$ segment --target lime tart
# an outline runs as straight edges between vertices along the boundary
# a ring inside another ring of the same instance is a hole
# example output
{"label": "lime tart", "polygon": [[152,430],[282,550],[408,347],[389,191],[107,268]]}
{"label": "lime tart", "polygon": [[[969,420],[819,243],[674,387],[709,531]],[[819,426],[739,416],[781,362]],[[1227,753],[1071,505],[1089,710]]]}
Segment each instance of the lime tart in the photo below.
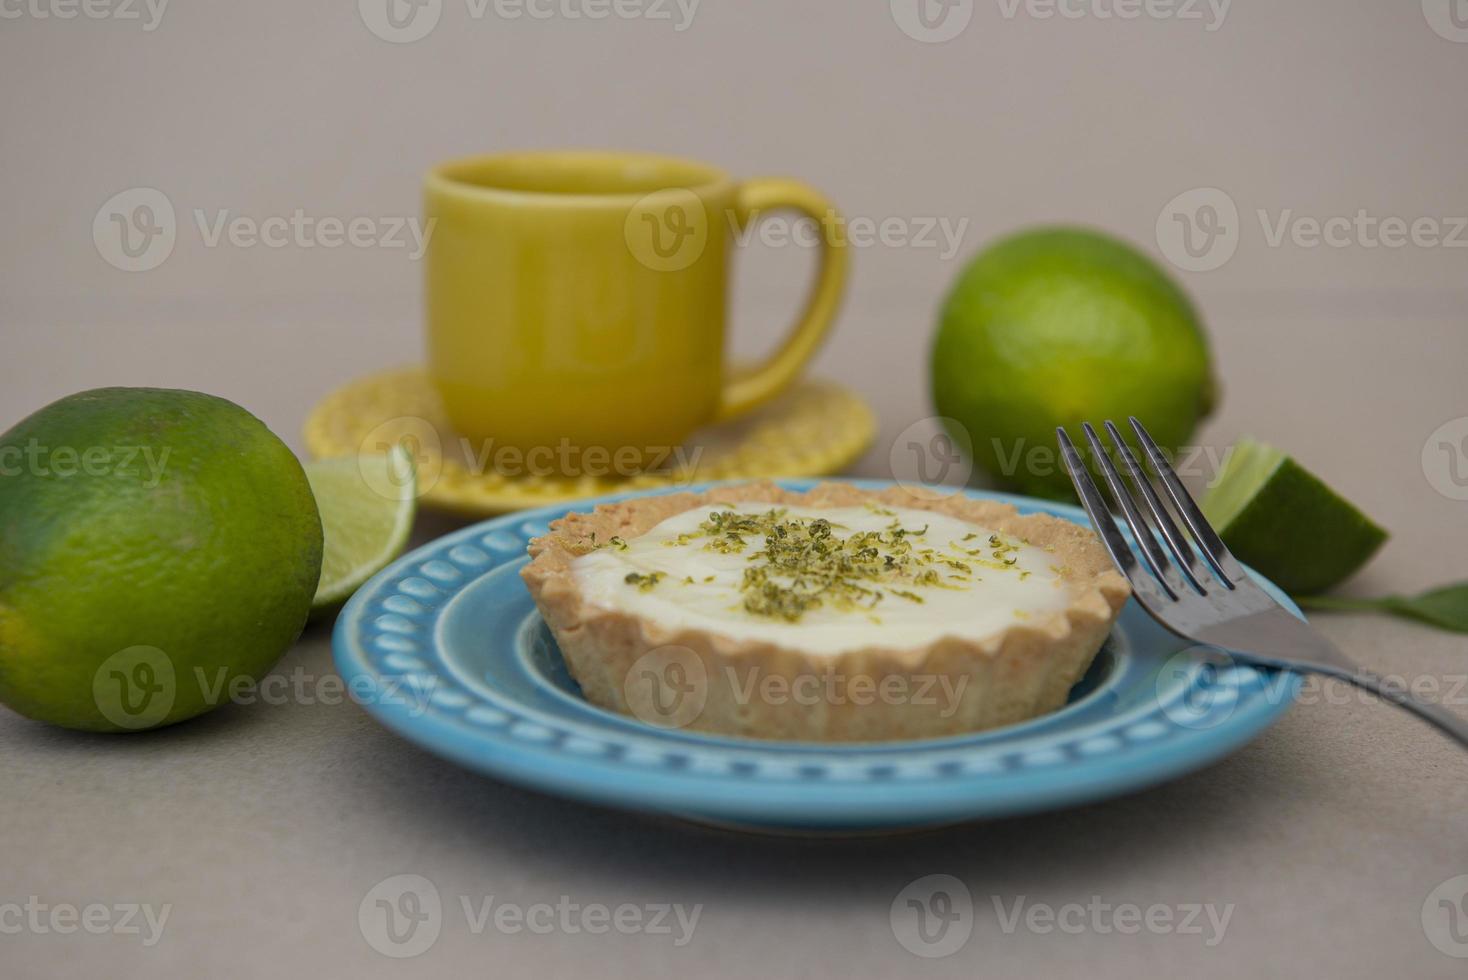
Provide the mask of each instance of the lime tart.
{"label": "lime tart", "polygon": [[1094,659],[1129,592],[1092,531],[1048,514],[1020,515],[1011,505],[965,497],[934,498],[896,487],[876,491],[825,483],[801,494],[762,482],[622,501],[553,521],[547,534],[532,541],[522,575],[575,680],[591,702],[654,724],[757,738],[824,741],[873,741],[944,736],[1011,724],[1058,709]]}

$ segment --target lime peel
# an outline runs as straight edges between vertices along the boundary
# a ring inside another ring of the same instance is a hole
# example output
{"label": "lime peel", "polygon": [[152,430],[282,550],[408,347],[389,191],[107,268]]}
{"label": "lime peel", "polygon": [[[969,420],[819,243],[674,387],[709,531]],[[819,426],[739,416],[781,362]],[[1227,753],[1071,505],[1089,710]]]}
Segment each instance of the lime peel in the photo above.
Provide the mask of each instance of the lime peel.
{"label": "lime peel", "polygon": [[1286,453],[1249,438],[1236,444],[1201,508],[1232,553],[1294,595],[1324,592],[1353,574],[1368,561],[1388,537],[1387,532]]}

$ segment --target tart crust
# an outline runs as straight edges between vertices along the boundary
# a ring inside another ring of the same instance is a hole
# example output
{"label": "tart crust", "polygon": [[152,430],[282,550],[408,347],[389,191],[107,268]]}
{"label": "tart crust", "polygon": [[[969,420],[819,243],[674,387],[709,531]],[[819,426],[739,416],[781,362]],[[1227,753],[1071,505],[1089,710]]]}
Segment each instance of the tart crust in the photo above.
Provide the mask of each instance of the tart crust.
{"label": "tart crust", "polygon": [[[1097,654],[1130,591],[1092,531],[1047,514],[1020,515],[1011,505],[957,495],[940,498],[895,486],[874,492],[839,483],[823,483],[802,494],[766,481],[651,497],[598,506],[592,514],[573,513],[551,523],[549,533],[530,542],[531,562],[520,572],[585,697],[602,707],[656,723],[655,686],[628,682],[651,663],[681,662],[681,677],[696,676],[695,711],[671,716],[669,725],[751,738],[817,741],[877,741],[939,737],[1012,724],[1059,709]],[[574,560],[614,536],[630,541],[673,515],[706,505],[764,502],[779,506],[834,507],[870,504],[934,511],[990,528],[1053,552],[1072,601],[1063,610],[1037,617],[979,640],[950,635],[917,648],[874,646],[837,653],[810,653],[796,648],[689,627],[671,628],[635,614],[590,603],[581,593],[571,567]],[[798,699],[751,696],[747,677],[782,678],[784,684],[838,677],[848,686],[857,679],[874,686],[893,681],[907,691],[946,689],[952,696]]]}

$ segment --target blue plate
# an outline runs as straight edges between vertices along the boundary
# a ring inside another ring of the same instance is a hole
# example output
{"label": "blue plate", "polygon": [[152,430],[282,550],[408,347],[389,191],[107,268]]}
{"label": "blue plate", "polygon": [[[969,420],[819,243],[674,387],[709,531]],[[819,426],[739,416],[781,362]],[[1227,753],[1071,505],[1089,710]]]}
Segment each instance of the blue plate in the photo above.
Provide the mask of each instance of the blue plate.
{"label": "blue plate", "polygon": [[[1207,765],[1248,742],[1285,712],[1299,689],[1298,675],[1237,665],[1171,636],[1130,601],[1088,675],[1073,690],[1068,705],[1055,713],[1004,729],[944,739],[855,745],[767,742],[656,728],[584,701],[519,576],[528,540],[545,532],[551,519],[629,494],[527,511],[483,522],[445,536],[396,561],[359,590],[338,617],[334,635],[335,663],[357,697],[384,725],[429,750],[487,775],[585,801],[752,829],[817,832],[888,831],[1023,813],[1092,801],[1148,786]],[[997,493],[966,491],[972,497],[1010,502],[1024,512],[1044,511],[1086,525],[1079,508]],[[1298,615],[1280,589],[1256,576],[1265,589]],[[801,491],[816,481],[787,479],[781,485]],[[879,481],[849,481],[872,489],[889,485]]]}

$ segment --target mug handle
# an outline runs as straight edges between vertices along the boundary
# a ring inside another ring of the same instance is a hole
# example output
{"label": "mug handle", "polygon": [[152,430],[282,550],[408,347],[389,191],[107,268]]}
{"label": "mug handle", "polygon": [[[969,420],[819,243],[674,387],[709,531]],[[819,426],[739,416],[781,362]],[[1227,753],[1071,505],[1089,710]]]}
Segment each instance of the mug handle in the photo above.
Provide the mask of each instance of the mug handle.
{"label": "mug handle", "polygon": [[828,233],[826,220],[839,217],[830,201],[818,191],[802,182],[777,178],[757,178],[741,183],[737,189],[734,208],[735,231],[740,231],[767,211],[794,210],[815,220],[820,229],[821,248],[818,271],[800,317],[776,353],[752,369],[733,373],[725,382],[716,420],[725,420],[751,411],[788,389],[817,350],[834,320],[843,292],[848,263],[847,242]]}

